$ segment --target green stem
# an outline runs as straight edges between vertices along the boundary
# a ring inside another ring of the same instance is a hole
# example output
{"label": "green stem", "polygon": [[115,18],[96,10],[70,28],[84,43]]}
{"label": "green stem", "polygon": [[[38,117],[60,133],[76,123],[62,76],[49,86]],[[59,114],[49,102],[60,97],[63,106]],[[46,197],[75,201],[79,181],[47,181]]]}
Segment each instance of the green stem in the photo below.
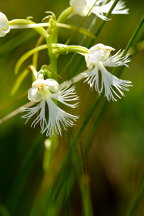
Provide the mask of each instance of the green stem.
{"label": "green stem", "polygon": [[[57,57],[55,53],[53,53],[53,47],[50,45],[53,43],[57,43],[58,39],[58,34],[59,32],[55,21],[55,25],[56,26],[52,25],[50,30],[51,32],[51,33],[48,39],[47,38],[47,43],[49,46],[48,51],[50,60],[51,70],[55,73],[57,73]],[[63,22],[64,22],[68,15],[69,16],[71,14],[72,10],[72,8],[70,7],[68,8],[62,12],[60,16],[59,16],[57,21],[58,23]]]}
{"label": "green stem", "polygon": [[83,132],[87,125],[90,119],[96,108],[101,100],[102,97],[100,97],[102,96],[98,97],[94,103],[88,111],[88,112],[81,125],[77,133],[76,134],[76,135],[73,139],[71,143],[70,149],[69,152],[70,154],[73,150],[73,148],[74,150],[76,146],[82,132]]}
{"label": "green stem", "polygon": [[[80,188],[82,200],[82,208],[83,216],[93,216],[92,203],[90,189],[90,181],[88,173],[87,160],[87,155],[84,155],[84,146],[82,142],[80,140],[79,145],[79,152],[77,156],[76,160],[73,166],[75,167],[75,165],[75,164],[79,164],[79,166],[76,166],[77,168],[77,176],[78,174]],[[80,161],[79,159],[80,157]]]}
{"label": "green stem", "polygon": [[[33,54],[32,63],[32,64],[36,69],[37,71],[38,69],[38,63],[39,51],[37,51],[37,52]],[[44,39],[44,37],[42,36],[40,36],[35,46],[35,48],[39,47],[42,43]]]}
{"label": "green stem", "polygon": [[53,53],[53,49],[57,49],[59,53],[60,52],[65,52],[66,54],[70,52],[78,52],[82,54],[82,53],[85,54],[88,52],[88,49],[84,47],[80,46],[70,46],[61,44],[57,44],[53,43],[54,44],[48,44],[42,45],[38,47],[34,48],[23,55],[18,61],[15,67],[15,73],[17,74],[23,62],[27,59],[32,55],[35,53],[39,52],[40,51],[48,48],[49,50],[50,59],[52,63],[53,69],[54,71],[54,68],[57,72],[56,68],[57,64],[56,65],[57,59],[55,59],[55,55],[57,55]]}
{"label": "green stem", "polygon": [[[18,24],[22,25],[35,24],[36,24],[36,23],[30,20],[20,19],[16,19],[9,22],[9,24],[10,26],[17,25],[15,24],[20,25]],[[36,27],[34,28],[36,32],[37,32],[45,38],[47,38],[49,36],[47,32],[44,28],[39,26],[40,27]]]}
{"label": "green stem", "polygon": [[139,205],[141,200],[142,200],[142,198],[144,195],[144,180],[142,180],[142,183],[138,192],[131,205],[129,209],[127,214],[125,215],[130,216],[135,216]]}
{"label": "green stem", "polygon": [[53,41],[51,37],[47,39],[47,44],[49,57],[50,63],[51,71],[56,74],[57,72],[57,58],[56,54],[53,53],[53,49],[52,44]]}
{"label": "green stem", "polygon": [[63,11],[59,16],[57,20],[58,23],[64,23],[68,16],[72,14],[73,10],[73,8],[71,7],[69,7]]}
{"label": "green stem", "polygon": [[50,171],[52,162],[53,159],[58,146],[58,143],[57,136],[53,136],[50,138],[45,140],[44,145],[45,143],[45,148],[43,160],[43,171],[46,173]]}
{"label": "green stem", "polygon": [[123,56],[126,54],[133,43],[137,36],[139,32],[142,27],[142,26],[144,23],[144,14],[142,18],[140,21],[140,22],[137,27],[131,38],[128,43],[124,51]]}
{"label": "green stem", "polygon": [[[138,34],[142,27],[144,23],[144,14],[143,16],[136,28],[136,29],[130,39],[125,48],[122,56],[126,55],[129,49],[132,45]],[[112,72],[113,73],[117,75],[119,77],[121,74],[121,68],[114,68]],[[124,66],[123,67],[124,69]]]}
{"label": "green stem", "polygon": [[93,216],[92,204],[91,199],[90,186],[89,177],[87,175],[83,175],[85,176],[82,176],[80,184],[81,193],[82,197],[82,200],[83,214],[81,215],[86,216]]}
{"label": "green stem", "polygon": [[18,73],[21,66],[24,61],[30,57],[30,56],[39,51],[47,48],[47,45],[43,45],[39,47],[37,47],[24,54],[18,61],[15,67],[15,74],[17,74]]}
{"label": "green stem", "polygon": [[[70,7],[68,8],[61,13],[57,20],[57,24],[56,22],[57,27],[69,28],[72,26],[68,26],[61,22],[64,22],[67,17],[71,14],[72,10],[72,8]],[[38,53],[35,53],[33,57],[33,62],[35,67],[37,68]],[[37,42],[36,47],[42,43],[43,41],[43,37],[41,36]],[[58,34],[58,28],[55,33],[55,42],[57,42]],[[51,61],[53,62],[53,58],[50,52],[49,53],[51,57]],[[47,41],[48,45],[50,41]],[[56,69],[55,67],[54,70]]]}
{"label": "green stem", "polygon": [[[101,31],[107,21],[103,20],[96,32],[95,35],[97,37]],[[119,0],[115,0],[112,6],[106,16],[108,18],[109,18],[113,10],[117,4]],[[92,41],[92,43],[93,43],[93,42]]]}
{"label": "green stem", "polygon": [[34,164],[36,157],[39,152],[41,147],[40,142],[42,142],[43,139],[41,135],[38,135],[35,139],[26,155],[25,159],[20,169],[18,174],[17,175],[9,193],[7,200],[7,204],[8,208],[12,209],[13,212],[16,212],[13,214],[16,215],[15,213],[16,213],[18,204],[19,204],[21,195],[24,189],[25,184],[31,170]]}
{"label": "green stem", "polygon": [[37,79],[38,74],[36,68],[32,65],[29,66],[29,67],[32,72],[32,77],[33,81]]}

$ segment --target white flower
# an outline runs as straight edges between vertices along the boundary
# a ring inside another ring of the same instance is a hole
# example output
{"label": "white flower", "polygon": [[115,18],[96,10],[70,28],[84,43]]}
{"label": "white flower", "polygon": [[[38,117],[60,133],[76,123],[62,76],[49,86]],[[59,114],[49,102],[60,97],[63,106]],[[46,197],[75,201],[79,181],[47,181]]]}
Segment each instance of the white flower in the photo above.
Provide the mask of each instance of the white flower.
{"label": "white flower", "polygon": [[[75,13],[81,15],[81,16],[85,16],[89,15],[93,13],[100,18],[107,21],[108,20],[110,20],[103,14],[107,14],[112,6],[114,2],[114,0],[80,0],[70,0],[70,4],[72,7]],[[112,14],[128,14],[128,10],[125,5],[124,2],[120,1],[119,1],[115,7],[112,12]]]}
{"label": "white flower", "polygon": [[9,23],[7,18],[1,11],[0,14],[0,37],[4,37],[10,30]]}
{"label": "white flower", "polygon": [[31,126],[34,127],[39,123],[41,128],[41,133],[45,133],[46,131],[46,136],[50,136],[56,133],[61,135],[62,128],[65,129],[69,126],[74,126],[74,120],[75,122],[78,117],[66,112],[57,105],[58,102],[72,108],[74,108],[78,105],[76,104],[69,103],[78,100],[78,98],[75,94],[75,87],[68,87],[70,86],[64,87],[62,84],[60,87],[56,80],[50,79],[37,79],[34,83],[33,81],[32,87],[28,92],[28,99],[34,102],[39,102],[37,106],[31,108],[27,108],[23,110],[28,112],[27,114],[23,116],[23,118],[27,118],[27,121],[36,114],[38,114],[36,118],[33,122]]}
{"label": "white flower", "polygon": [[110,100],[117,101],[115,97],[121,98],[121,96],[124,96],[122,90],[128,90],[128,87],[132,86],[130,81],[122,80],[113,75],[107,71],[105,67],[112,67],[123,66],[123,65],[127,66],[127,64],[130,60],[126,54],[126,56],[122,56],[123,52],[119,51],[114,55],[110,56],[111,51],[115,51],[113,50],[115,49],[109,46],[106,46],[102,44],[98,44],[89,49],[89,53],[85,55],[85,58],[88,70],[82,73],[86,77],[86,80],[91,88],[95,88],[96,92],[97,90],[100,95],[104,90],[105,95],[110,102]]}

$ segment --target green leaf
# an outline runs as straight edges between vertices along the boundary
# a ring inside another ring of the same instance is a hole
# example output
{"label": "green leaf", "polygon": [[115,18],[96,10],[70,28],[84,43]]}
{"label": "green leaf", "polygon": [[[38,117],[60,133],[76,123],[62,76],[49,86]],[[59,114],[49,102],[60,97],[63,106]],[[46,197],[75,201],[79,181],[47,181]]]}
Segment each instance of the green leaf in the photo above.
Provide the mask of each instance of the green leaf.
{"label": "green leaf", "polygon": [[19,75],[14,84],[10,94],[13,95],[14,95],[19,88],[21,84],[25,78],[28,74],[29,73],[29,69],[28,68],[26,69]]}
{"label": "green leaf", "polygon": [[16,64],[15,69],[15,74],[17,74],[18,73],[20,68],[24,61],[28,59],[30,56],[39,51],[47,48],[47,45],[42,45],[40,46],[35,48],[30,50],[30,51],[27,52],[23,55],[22,55]]}
{"label": "green leaf", "polygon": [[81,33],[94,39],[96,39],[95,35],[91,33],[91,32],[86,29],[82,27],[79,27],[72,25],[60,23],[57,23],[57,26],[63,28],[69,29],[80,32]]}

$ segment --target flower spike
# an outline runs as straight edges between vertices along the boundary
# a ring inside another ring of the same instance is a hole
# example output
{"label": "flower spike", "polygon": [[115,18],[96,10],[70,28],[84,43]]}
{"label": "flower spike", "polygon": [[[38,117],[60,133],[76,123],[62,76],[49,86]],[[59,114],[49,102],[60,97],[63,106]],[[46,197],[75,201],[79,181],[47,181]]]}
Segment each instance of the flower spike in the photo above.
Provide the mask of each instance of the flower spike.
{"label": "flower spike", "polygon": [[[70,127],[74,125],[74,121],[76,121],[78,117],[66,112],[57,105],[54,100],[72,108],[75,108],[77,104],[75,104],[69,103],[78,100],[78,98],[75,93],[75,88],[74,86],[70,87],[69,86],[65,87],[62,85],[60,87],[56,80],[50,79],[37,79],[34,83],[33,81],[32,87],[28,92],[28,99],[34,102],[38,102],[40,103],[36,106],[31,108],[27,108],[23,110],[28,112],[27,114],[22,117],[27,119],[27,121],[26,122],[37,113],[37,117],[36,118],[33,122],[31,126],[34,127],[39,123],[41,128],[41,133],[46,133],[46,136],[51,136],[56,133],[61,135],[62,133],[62,128],[66,130],[68,126]],[[46,110],[48,110],[48,116],[46,116]]]}
{"label": "flower spike", "polygon": [[95,88],[96,91],[100,94],[104,91],[106,97],[108,101],[113,100],[113,101],[117,101],[116,97],[121,98],[121,96],[124,96],[124,93],[121,91],[124,90],[128,91],[128,87],[132,86],[132,82],[120,79],[108,72],[106,68],[104,67],[110,67],[127,66],[127,62],[128,64],[130,60],[128,56],[129,55],[123,56],[123,52],[119,51],[114,55],[110,56],[111,51],[115,51],[113,50],[115,49],[109,46],[106,46],[102,44],[98,44],[89,49],[89,53],[85,55],[85,58],[88,70],[82,73],[86,78],[85,82],[88,82],[91,88]]}

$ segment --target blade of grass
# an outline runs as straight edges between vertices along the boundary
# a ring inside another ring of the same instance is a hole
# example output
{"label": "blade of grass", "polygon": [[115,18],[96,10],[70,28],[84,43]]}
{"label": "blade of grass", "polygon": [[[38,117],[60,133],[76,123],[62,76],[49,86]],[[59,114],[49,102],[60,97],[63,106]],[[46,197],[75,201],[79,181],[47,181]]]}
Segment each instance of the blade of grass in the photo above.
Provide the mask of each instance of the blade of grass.
{"label": "blade of grass", "polygon": [[89,177],[85,175],[83,175],[81,181],[80,186],[82,198],[83,215],[84,216],[93,216],[92,206],[91,195],[90,190],[90,186]]}
{"label": "blade of grass", "polygon": [[[96,38],[100,33],[106,23],[106,22],[107,21],[103,20],[95,33]],[[109,18],[113,10],[119,1],[120,0],[115,0],[109,11],[106,16],[108,18]],[[88,45],[91,46],[92,46],[92,45],[94,41],[95,40],[91,41],[92,42]]]}
{"label": "blade of grass", "polygon": [[10,94],[13,95],[14,95],[19,88],[21,84],[25,78],[28,74],[30,70],[28,69],[30,68],[26,68],[17,78],[13,86]]}
{"label": "blade of grass", "polygon": [[144,182],[143,178],[139,189],[139,190],[136,195],[132,201],[132,202],[127,212],[126,216],[135,216],[137,213],[138,208],[142,199],[144,196]]}
{"label": "blade of grass", "polygon": [[[139,33],[144,23],[144,14],[140,21],[136,28],[136,29],[130,39],[127,45],[126,44],[126,48],[125,48],[122,56],[126,55],[132,45]],[[121,74],[121,68],[114,68],[112,72],[113,73],[117,75],[118,76],[122,75]]]}
{"label": "blade of grass", "polygon": [[42,136],[39,134],[35,139],[29,150],[21,167],[18,174],[15,179],[8,196],[7,201],[7,206],[13,211],[11,212],[16,211],[17,206],[20,199],[20,196],[24,188],[25,183],[32,168],[35,162],[35,159],[39,151],[41,146],[40,143],[42,140]]}
{"label": "blade of grass", "polygon": [[0,119],[0,124],[1,124],[13,117],[22,112],[24,108],[32,107],[31,106],[35,103],[31,102],[29,102],[24,105],[13,111],[7,115]]}

